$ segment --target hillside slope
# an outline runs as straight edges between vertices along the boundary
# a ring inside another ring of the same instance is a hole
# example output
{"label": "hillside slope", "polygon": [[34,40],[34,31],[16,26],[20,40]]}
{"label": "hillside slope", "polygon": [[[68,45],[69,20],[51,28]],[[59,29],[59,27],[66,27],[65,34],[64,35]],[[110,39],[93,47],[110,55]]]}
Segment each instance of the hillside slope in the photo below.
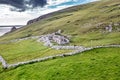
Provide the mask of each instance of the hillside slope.
{"label": "hillside slope", "polygon": [[108,44],[120,44],[120,23],[120,0],[101,0],[103,1],[99,1],[86,4],[73,7],[68,8],[57,12],[51,13],[52,15],[42,19],[39,21],[35,22],[32,24],[26,26],[11,33],[7,34],[4,36],[0,38],[0,41],[4,41],[13,39],[18,38],[28,37],[30,36],[46,34],[54,32],[60,29],[63,31],[63,34],[71,36],[71,43],[75,44],[84,45],[86,43],[90,45],[90,43],[88,43],[92,40],[96,45],[103,44],[101,45]]}

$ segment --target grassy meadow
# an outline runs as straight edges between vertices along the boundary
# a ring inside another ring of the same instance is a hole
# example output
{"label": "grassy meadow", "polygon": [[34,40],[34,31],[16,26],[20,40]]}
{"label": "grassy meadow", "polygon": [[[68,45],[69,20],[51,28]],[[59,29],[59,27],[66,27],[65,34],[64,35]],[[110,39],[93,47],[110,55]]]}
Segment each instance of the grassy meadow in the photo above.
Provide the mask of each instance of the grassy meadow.
{"label": "grassy meadow", "polygon": [[120,78],[120,68],[119,70],[120,64],[120,52],[119,50],[120,48],[98,48],[100,49],[96,49],[89,51],[87,51],[77,55],[63,58],[60,58],[43,62],[36,63],[32,64],[25,65],[11,70],[0,71],[0,79],[3,80],[119,80]]}
{"label": "grassy meadow", "polygon": [[5,44],[0,44],[0,55],[2,55],[8,63],[15,63],[23,61],[27,61],[29,60],[38,58],[43,57],[54,55],[59,54],[70,52],[73,50],[55,50],[48,47],[43,46],[43,43],[40,43],[35,40],[24,40],[22,41],[17,42],[13,43]]}

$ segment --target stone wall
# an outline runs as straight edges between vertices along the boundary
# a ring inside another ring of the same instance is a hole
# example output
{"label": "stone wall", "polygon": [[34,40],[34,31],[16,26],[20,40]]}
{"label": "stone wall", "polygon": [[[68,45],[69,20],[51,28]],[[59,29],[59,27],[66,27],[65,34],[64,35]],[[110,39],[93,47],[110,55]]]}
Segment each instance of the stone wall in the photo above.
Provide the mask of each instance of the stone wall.
{"label": "stone wall", "polygon": [[8,66],[6,62],[2,56],[0,56],[0,61],[2,64],[2,66],[5,70]]}
{"label": "stone wall", "polygon": [[62,49],[73,50],[80,50],[86,48],[82,46],[52,46],[51,48],[58,50]]}
{"label": "stone wall", "polygon": [[19,62],[15,64],[7,64],[6,62],[2,57],[1,55],[0,58],[1,63],[2,61],[3,68],[6,68],[17,67],[21,65],[29,64],[32,63],[45,61],[50,59],[54,59],[60,57],[72,56],[73,55],[86,51],[91,50],[96,48],[100,48],[111,47],[120,47],[120,45],[108,45],[106,46],[99,46],[87,48],[81,48],[79,51],[79,49],[72,52],[60,54],[46,57],[35,59],[23,62]]}

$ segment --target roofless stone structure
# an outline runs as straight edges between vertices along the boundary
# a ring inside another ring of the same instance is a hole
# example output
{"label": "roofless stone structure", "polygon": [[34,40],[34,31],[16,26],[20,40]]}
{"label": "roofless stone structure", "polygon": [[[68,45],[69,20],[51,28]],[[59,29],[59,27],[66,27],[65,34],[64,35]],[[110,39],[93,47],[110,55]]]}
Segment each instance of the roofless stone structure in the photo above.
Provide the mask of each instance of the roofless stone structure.
{"label": "roofless stone structure", "polygon": [[58,31],[54,33],[41,36],[38,41],[40,41],[44,42],[44,45],[47,46],[53,46],[52,42],[54,42],[60,45],[66,44],[70,42],[68,38],[65,36],[61,34],[61,30],[58,30]]}

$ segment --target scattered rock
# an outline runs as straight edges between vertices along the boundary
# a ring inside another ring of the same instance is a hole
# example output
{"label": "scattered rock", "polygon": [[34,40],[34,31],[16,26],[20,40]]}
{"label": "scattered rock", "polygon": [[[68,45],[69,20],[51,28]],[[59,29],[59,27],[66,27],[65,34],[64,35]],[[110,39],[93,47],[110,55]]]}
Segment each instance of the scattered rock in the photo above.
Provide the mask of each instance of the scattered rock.
{"label": "scattered rock", "polygon": [[111,32],[112,32],[112,28],[113,30],[112,25],[110,25],[104,28],[106,28],[106,31]]}

